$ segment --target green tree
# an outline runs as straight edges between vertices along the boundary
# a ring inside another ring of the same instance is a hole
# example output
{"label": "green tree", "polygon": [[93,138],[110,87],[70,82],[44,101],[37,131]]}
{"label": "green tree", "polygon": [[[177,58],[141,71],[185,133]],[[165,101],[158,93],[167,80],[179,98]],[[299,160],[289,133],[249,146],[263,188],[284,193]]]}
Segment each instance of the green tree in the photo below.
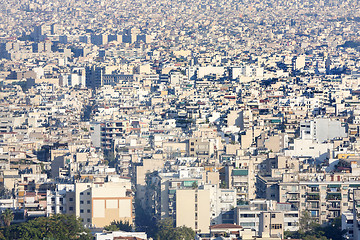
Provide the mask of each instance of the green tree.
{"label": "green tree", "polygon": [[169,239],[176,240],[190,240],[194,239],[195,236],[195,232],[190,228],[184,226],[180,227],[173,227],[173,220],[170,218],[165,218],[167,219],[160,220],[157,225],[158,230],[155,239],[158,240],[165,240]]}
{"label": "green tree", "polygon": [[115,225],[111,224],[106,226],[103,228],[107,231],[111,231],[109,232],[115,231],[119,231],[120,229]]}
{"label": "green tree", "polygon": [[227,187],[226,181],[221,181],[220,184],[220,188],[224,189],[228,188]]}
{"label": "green tree", "polygon": [[109,150],[106,150],[104,153],[104,158],[106,162],[107,160],[109,167],[115,167],[116,165],[116,159],[113,151]]}
{"label": "green tree", "polygon": [[299,220],[300,226],[299,231],[295,232],[285,232],[284,234],[286,239],[289,238],[295,239],[312,240],[326,240],[330,239],[335,240],[344,240],[344,235],[346,231],[341,230],[341,218],[336,218],[330,223],[324,226],[322,226],[314,221],[311,217],[309,212],[305,211],[307,212],[303,212]]}
{"label": "green tree", "polygon": [[160,240],[171,239],[175,239],[175,232],[173,226],[173,222],[171,218],[165,218],[167,219],[160,220],[157,225],[158,230],[155,239]]}
{"label": "green tree", "polygon": [[93,238],[89,230],[84,228],[81,222],[81,220],[74,215],[65,215],[60,214],[49,217],[42,217],[23,223],[9,226],[2,229],[2,233],[5,239],[11,240],[12,239],[54,239],[61,240],[72,239],[89,240]]}
{"label": "green tree", "polygon": [[312,230],[314,230],[320,226],[319,224],[315,222],[313,218],[311,216],[309,211],[304,211],[301,215],[299,219],[299,232],[303,234],[304,233],[308,232]]}
{"label": "green tree", "polygon": [[306,240],[326,240],[328,239],[324,236],[318,236],[320,237],[312,235],[311,235],[307,235],[305,236],[301,239]]}
{"label": "green tree", "polygon": [[196,234],[195,234],[194,230],[188,227],[182,226],[176,228],[179,235],[179,239],[185,239],[187,240],[194,239]]}
{"label": "green tree", "polygon": [[127,220],[126,222],[120,221],[114,221],[116,220],[112,221],[110,225],[104,227],[105,230],[110,231],[117,231],[119,230],[128,232],[132,231],[132,226]]}
{"label": "green tree", "polygon": [[328,239],[337,240],[344,240],[344,236],[347,231],[346,230],[342,230],[341,225],[341,217],[338,217],[334,219],[333,222],[323,228],[324,234],[324,236],[328,238]]}
{"label": "green tree", "polygon": [[1,218],[5,226],[10,226],[11,223],[14,218],[14,214],[12,210],[11,209],[7,209],[3,211],[1,215]]}

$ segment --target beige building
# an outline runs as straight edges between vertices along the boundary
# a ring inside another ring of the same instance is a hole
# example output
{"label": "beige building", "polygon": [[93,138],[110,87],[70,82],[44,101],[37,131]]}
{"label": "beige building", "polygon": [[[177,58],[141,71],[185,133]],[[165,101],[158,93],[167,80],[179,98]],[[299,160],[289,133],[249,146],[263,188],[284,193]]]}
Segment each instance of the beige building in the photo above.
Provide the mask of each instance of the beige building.
{"label": "beige building", "polygon": [[204,140],[200,138],[191,138],[189,139],[188,152],[189,156],[193,157],[197,157],[203,159],[207,159],[212,157],[212,154],[213,156],[215,152],[214,151],[214,142],[208,140]]}
{"label": "beige building", "polygon": [[176,227],[185,226],[190,227],[197,232],[208,232],[210,224],[210,190],[196,189],[180,189],[176,191]]}
{"label": "beige building", "polygon": [[162,168],[164,164],[164,163],[163,159],[157,159],[153,158],[149,159],[144,158],[141,165],[136,165],[135,167],[136,185],[136,198],[141,201],[141,205],[145,206],[146,194],[146,174]]}
{"label": "beige building", "polygon": [[119,182],[105,182],[83,183],[76,183],[75,188],[75,208],[76,216],[79,216],[82,220],[85,226],[102,227],[109,225],[113,220],[122,221],[126,221],[132,224],[133,218],[131,183],[129,179],[119,179]]}
{"label": "beige building", "polygon": [[262,212],[260,213],[259,222],[259,234],[262,238],[266,238],[270,237],[275,238],[283,238],[284,234],[284,213],[282,212],[275,212],[269,211],[271,212]]}
{"label": "beige building", "polygon": [[234,168],[233,166],[225,166],[225,178],[227,188],[232,188],[236,189],[237,197],[238,200],[247,200],[255,198],[255,176],[254,167],[252,159],[244,159],[238,162],[238,167]]}

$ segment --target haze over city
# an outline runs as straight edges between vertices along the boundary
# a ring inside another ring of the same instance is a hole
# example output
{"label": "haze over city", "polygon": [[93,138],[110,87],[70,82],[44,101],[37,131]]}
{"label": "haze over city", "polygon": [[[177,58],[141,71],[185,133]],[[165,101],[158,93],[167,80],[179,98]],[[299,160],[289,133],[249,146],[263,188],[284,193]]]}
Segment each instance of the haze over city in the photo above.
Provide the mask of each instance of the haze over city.
{"label": "haze over city", "polygon": [[96,1],[74,0],[0,0],[0,210],[1,214],[0,239],[90,239],[219,240],[278,240],[285,239],[360,240],[360,71],[360,9],[358,1],[321,0],[307,1],[162,0],[158,1],[140,0],[100,0]]}

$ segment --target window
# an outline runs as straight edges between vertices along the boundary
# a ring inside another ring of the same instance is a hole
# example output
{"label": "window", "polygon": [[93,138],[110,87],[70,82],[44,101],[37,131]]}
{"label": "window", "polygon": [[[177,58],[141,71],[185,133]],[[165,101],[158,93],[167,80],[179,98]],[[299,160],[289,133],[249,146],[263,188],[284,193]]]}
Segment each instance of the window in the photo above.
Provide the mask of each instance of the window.
{"label": "window", "polygon": [[80,195],[84,195],[84,193],[82,192],[80,192]]}
{"label": "window", "polygon": [[80,201],[80,204],[84,204],[84,201]]}
{"label": "window", "polygon": [[90,204],[90,200],[89,201],[88,199],[87,204]]}
{"label": "window", "polygon": [[255,227],[255,222],[241,222],[241,224],[240,222],[241,226],[248,227]]}
{"label": "window", "polygon": [[80,213],[84,213],[84,210],[82,209],[80,209]]}
{"label": "window", "polygon": [[282,229],[282,224],[271,224],[271,229]]}
{"label": "window", "polygon": [[69,207],[69,211],[73,211],[73,207]]}
{"label": "window", "polygon": [[90,209],[87,209],[87,213],[90,213]]}
{"label": "window", "polygon": [[276,218],[276,214],[271,214],[271,218]]}
{"label": "window", "polygon": [[90,222],[90,218],[88,218],[87,220],[88,224]]}
{"label": "window", "polygon": [[311,217],[318,217],[319,216],[319,212],[315,210],[311,211],[310,210]]}
{"label": "window", "polygon": [[240,218],[255,218],[255,214],[240,214]]}
{"label": "window", "polygon": [[90,195],[90,192],[87,192],[87,195]]}
{"label": "window", "polygon": [[69,198],[69,201],[72,202],[73,200],[73,198]]}

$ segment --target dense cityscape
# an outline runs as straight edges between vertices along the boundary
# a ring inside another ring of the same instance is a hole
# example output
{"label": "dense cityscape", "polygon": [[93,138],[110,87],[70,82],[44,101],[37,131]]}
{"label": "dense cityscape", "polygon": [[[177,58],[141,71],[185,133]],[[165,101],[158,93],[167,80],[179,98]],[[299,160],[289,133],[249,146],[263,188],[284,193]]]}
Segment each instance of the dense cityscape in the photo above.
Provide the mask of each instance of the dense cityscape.
{"label": "dense cityscape", "polygon": [[128,1],[102,0],[0,0],[0,210],[1,214],[0,239],[85,239],[108,240],[116,239],[277,240],[285,239],[360,240],[360,6],[357,0],[252,1],[175,0],[159,1],[137,0]]}

